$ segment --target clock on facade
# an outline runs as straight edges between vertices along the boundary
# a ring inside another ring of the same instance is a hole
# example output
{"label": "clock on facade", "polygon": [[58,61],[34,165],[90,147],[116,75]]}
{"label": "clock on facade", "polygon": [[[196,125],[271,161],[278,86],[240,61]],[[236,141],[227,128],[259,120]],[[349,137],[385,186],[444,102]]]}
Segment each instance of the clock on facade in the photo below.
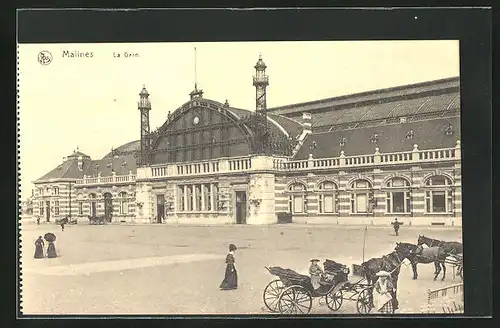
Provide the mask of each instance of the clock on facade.
{"label": "clock on facade", "polygon": [[199,125],[198,124],[200,120],[198,116],[195,116],[193,120],[193,124],[195,125]]}

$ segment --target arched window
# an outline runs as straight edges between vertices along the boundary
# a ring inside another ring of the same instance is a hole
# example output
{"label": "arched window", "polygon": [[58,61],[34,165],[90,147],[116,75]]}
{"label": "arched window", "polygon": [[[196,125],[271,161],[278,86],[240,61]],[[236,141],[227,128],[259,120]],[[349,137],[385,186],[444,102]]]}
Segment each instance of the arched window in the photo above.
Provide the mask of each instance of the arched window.
{"label": "arched window", "polygon": [[125,215],[123,214],[128,214],[128,204],[127,193],[125,192],[120,192],[118,196],[119,198],[119,214]]}
{"label": "arched window", "polygon": [[338,213],[338,208],[339,204],[336,184],[331,181],[324,181],[319,185],[318,192],[318,197],[319,213]]}
{"label": "arched window", "polygon": [[452,187],[452,181],[448,177],[440,175],[429,177],[425,182],[425,188],[426,198],[425,196],[426,212],[429,213],[451,213],[453,210]]}
{"label": "arched window", "polygon": [[350,186],[351,190],[351,213],[355,214],[362,213],[360,214],[372,213],[373,205],[373,195],[371,183],[369,181],[362,179],[353,181]]}
{"label": "arched window", "polygon": [[411,213],[411,199],[410,184],[408,180],[399,177],[395,177],[386,182],[386,184],[384,187],[386,190],[387,213]]}
{"label": "arched window", "polygon": [[301,183],[294,183],[289,186],[287,191],[289,195],[289,212],[295,214],[302,214],[307,213],[307,207],[306,194],[307,190],[305,185]]}

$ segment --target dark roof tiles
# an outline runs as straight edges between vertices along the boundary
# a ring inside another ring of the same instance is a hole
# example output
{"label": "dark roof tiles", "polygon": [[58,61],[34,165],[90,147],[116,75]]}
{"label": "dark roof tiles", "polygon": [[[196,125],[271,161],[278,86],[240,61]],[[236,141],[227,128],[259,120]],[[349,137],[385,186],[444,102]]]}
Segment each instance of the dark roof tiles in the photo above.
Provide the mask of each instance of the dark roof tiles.
{"label": "dark roof tiles", "polygon": [[[380,153],[386,153],[404,151],[412,151],[414,143],[418,145],[419,149],[433,149],[455,147],[456,140],[460,138],[460,121],[458,117],[449,118],[437,119],[372,127],[360,128],[350,130],[336,131],[309,134],[296,155],[294,159],[307,159],[311,153],[314,158],[323,158],[338,157],[343,148],[345,156],[350,156],[374,153],[378,145]],[[446,131],[450,122],[452,126],[453,134],[447,136]],[[371,138],[376,134],[378,135],[378,144],[371,142]],[[339,141],[343,138],[346,139],[344,147],[342,148]],[[406,138],[411,134],[409,130],[413,130],[413,138]]]}

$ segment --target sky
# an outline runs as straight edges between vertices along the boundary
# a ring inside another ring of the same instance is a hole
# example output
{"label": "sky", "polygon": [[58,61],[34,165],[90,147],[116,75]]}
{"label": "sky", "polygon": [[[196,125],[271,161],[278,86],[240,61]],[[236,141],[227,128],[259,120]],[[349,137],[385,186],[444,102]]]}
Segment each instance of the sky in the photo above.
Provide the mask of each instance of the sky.
{"label": "sky", "polygon": [[[459,41],[353,41],[176,43],[80,44],[18,44],[19,99],[21,194],[22,200],[30,196],[34,181],[62,163],[63,158],[77,149],[97,160],[105,156],[111,149],[140,138],[140,114],[137,108],[138,95],[144,84],[150,94],[151,103],[150,124],[152,130],[162,125],[169,111],[173,112],[187,101],[196,81],[199,89],[203,89],[205,98],[221,102],[228,100],[232,107],[255,110],[255,90],[252,84],[252,76],[256,73],[254,68],[260,53],[266,65],[270,83],[267,92],[267,108],[408,84],[459,76]],[[52,55],[52,63],[42,66],[37,59],[40,51],[49,51]],[[94,54],[91,58],[70,58],[62,56],[64,51]],[[139,55],[124,58],[125,52]]]}

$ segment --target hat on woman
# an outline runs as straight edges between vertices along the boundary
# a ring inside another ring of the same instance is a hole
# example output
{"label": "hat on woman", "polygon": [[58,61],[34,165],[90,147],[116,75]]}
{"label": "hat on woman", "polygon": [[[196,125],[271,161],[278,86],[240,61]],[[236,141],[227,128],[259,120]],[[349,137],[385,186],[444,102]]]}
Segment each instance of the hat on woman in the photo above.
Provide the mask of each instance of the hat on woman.
{"label": "hat on woman", "polygon": [[237,248],[234,244],[230,244],[229,247],[229,251],[233,251],[237,250]]}
{"label": "hat on woman", "polygon": [[313,263],[316,262],[320,262],[320,260],[318,259],[312,259],[309,261]]}
{"label": "hat on woman", "polygon": [[392,275],[389,272],[381,270],[382,271],[377,272],[376,275],[376,276],[381,277],[389,277]]}

